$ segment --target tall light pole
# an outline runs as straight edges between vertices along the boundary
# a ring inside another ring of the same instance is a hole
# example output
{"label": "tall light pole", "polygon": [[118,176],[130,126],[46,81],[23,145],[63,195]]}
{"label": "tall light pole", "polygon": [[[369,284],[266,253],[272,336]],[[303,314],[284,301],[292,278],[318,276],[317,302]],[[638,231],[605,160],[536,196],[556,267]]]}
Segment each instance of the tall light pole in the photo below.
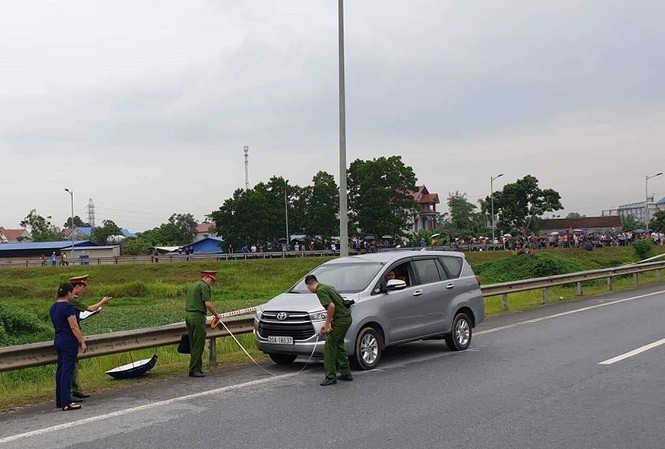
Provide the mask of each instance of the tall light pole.
{"label": "tall light pole", "polygon": [[290,243],[289,227],[288,222],[288,211],[287,190],[287,180],[285,180],[284,187],[284,195],[285,213],[286,235],[286,246],[287,250]]}
{"label": "tall light pole", "polygon": [[660,172],[652,176],[646,175],[645,184],[645,231],[648,230],[649,226],[649,219],[648,198],[648,181],[653,178],[659,176],[663,174],[663,172]]}
{"label": "tall light pole", "polygon": [[491,190],[490,199],[491,197],[491,218],[492,238],[492,246],[494,249],[495,239],[495,223],[494,208],[493,185],[493,181],[503,176],[503,173],[493,177],[491,176],[490,186]]}
{"label": "tall light pole", "polygon": [[344,65],[344,39],[343,0],[338,0],[338,36],[339,70],[339,170],[340,176],[339,199],[340,246],[340,257],[348,256],[348,222],[347,189],[346,153],[345,118],[345,88]]}
{"label": "tall light pole", "polygon": [[74,257],[74,209],[73,190],[71,190],[67,188],[63,189],[70,194],[71,200],[71,214],[70,233],[70,237],[72,245],[72,250],[70,257]]}

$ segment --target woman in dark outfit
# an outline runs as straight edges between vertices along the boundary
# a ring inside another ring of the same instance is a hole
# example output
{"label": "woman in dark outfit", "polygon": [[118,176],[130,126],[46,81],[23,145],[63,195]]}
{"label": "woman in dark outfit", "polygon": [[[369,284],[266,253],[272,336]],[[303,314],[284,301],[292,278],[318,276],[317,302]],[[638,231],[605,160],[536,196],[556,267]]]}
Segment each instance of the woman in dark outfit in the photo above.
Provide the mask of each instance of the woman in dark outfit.
{"label": "woman in dark outfit", "polygon": [[55,331],[54,342],[57,354],[56,389],[56,405],[64,411],[77,410],[81,408],[79,404],[72,402],[70,395],[72,376],[80,344],[82,352],[87,352],[87,346],[77,321],[77,312],[69,302],[74,298],[72,283],[62,283],[58,289],[56,302],[51,306],[50,315]]}

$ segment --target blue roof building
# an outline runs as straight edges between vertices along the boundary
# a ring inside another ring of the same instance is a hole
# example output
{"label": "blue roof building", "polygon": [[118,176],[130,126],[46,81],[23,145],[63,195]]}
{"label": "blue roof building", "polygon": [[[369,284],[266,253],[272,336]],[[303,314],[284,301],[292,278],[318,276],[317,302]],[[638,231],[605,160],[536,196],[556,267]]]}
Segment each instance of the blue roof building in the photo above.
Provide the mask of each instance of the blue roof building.
{"label": "blue roof building", "polygon": [[222,237],[207,237],[200,240],[194,242],[188,245],[183,245],[183,249],[191,248],[193,254],[199,254],[222,253],[223,251],[220,244],[224,241]]}
{"label": "blue roof building", "polygon": [[61,250],[73,247],[93,247],[98,245],[90,241],[85,241],[78,241],[32,242],[5,244],[0,244],[0,258],[21,257],[38,257],[42,255],[49,256],[54,252],[59,255]]}

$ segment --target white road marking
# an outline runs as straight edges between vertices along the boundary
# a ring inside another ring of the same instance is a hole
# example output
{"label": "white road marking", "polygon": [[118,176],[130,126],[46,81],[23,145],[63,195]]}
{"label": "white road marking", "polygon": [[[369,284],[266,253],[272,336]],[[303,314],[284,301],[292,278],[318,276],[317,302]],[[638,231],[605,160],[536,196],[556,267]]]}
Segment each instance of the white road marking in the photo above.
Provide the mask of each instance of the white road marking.
{"label": "white road marking", "polygon": [[641,347],[623,354],[599,363],[601,365],[610,365],[615,363],[626,359],[641,353],[659,346],[665,344],[665,338],[660,340],[652,343]]}
{"label": "white road marking", "polygon": [[94,422],[102,420],[125,415],[139,411],[150,409],[205,396],[218,394],[226,392],[268,383],[297,375],[298,373],[290,373],[282,375],[271,377],[219,388],[178,397],[113,412],[69,422],[20,434],[10,436],[0,439],[0,444],[6,443],[29,437],[45,434],[56,431],[84,425]]}
{"label": "white road marking", "polygon": [[[225,387],[173,398],[157,402],[83,419],[19,434],[0,439],[0,444],[6,443],[51,432],[83,425],[144,410],[171,404],[213,394],[217,394],[225,392],[268,383],[279,380],[295,376],[301,373],[296,372]],[[535,323],[568,315],[633,300],[640,299],[665,293],[665,291],[661,291],[622,299],[574,310],[529,320],[474,333],[475,337],[517,327],[522,325]],[[652,343],[652,345],[661,344],[665,343],[665,339],[660,342]],[[652,349],[644,347],[643,351]]]}
{"label": "white road marking", "polygon": [[474,336],[484,335],[504,330],[513,328],[527,324],[535,323],[556,318],[599,308],[624,302],[640,299],[665,293],[665,291],[658,291],[660,292],[655,292],[631,297],[595,305],[560,313],[523,321],[474,333]]}

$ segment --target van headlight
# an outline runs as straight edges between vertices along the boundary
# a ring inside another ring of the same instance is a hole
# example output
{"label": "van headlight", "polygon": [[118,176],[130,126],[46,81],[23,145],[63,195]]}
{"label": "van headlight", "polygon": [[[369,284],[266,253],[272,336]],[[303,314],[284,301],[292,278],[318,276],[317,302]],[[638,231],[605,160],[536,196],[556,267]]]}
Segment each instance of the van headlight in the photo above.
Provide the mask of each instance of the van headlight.
{"label": "van headlight", "polygon": [[264,310],[265,305],[259,305],[256,311],[255,318],[256,320],[260,320],[263,312]]}
{"label": "van headlight", "polygon": [[312,321],[323,321],[325,320],[327,316],[327,312],[325,311],[320,311],[318,312],[314,312],[309,314]]}

